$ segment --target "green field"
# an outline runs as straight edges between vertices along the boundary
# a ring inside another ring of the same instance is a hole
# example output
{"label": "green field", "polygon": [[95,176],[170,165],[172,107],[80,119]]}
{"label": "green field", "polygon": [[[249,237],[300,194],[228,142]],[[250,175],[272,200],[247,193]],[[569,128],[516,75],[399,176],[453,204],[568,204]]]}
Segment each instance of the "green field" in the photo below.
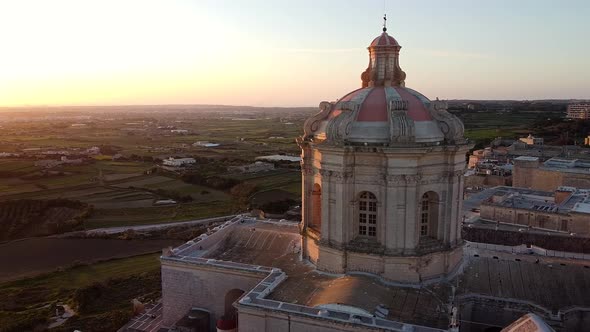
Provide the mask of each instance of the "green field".
{"label": "green field", "polygon": [[301,173],[298,171],[280,171],[273,174],[265,173],[260,173],[261,175],[257,177],[251,177],[244,180],[248,183],[251,183],[256,185],[259,191],[266,191],[272,189],[281,189],[299,196],[301,195]]}
{"label": "green field", "polygon": [[235,212],[234,207],[231,201],[214,201],[203,203],[189,203],[172,206],[153,207],[145,208],[111,209],[97,209],[90,218],[84,222],[84,227],[87,229],[139,225],[152,224],[181,221],[228,215]]}
{"label": "green field", "polygon": [[467,112],[454,113],[463,121],[465,128],[465,137],[477,143],[484,142],[488,142],[498,137],[513,139],[524,136],[532,133],[531,125],[538,121],[549,118],[562,118],[563,112],[514,112],[492,111],[483,111],[475,112],[471,111]]}
{"label": "green field", "polygon": [[104,281],[110,278],[119,277],[125,277],[136,274],[152,271],[159,268],[160,264],[158,258],[160,254],[149,254],[134,257],[112,260],[90,265],[83,265],[71,268],[64,271],[58,271],[32,278],[9,282],[0,284],[0,291],[1,297],[6,297],[7,292],[13,291],[20,288],[47,288],[56,292],[47,300],[57,300],[58,290],[63,289],[74,289],[82,287],[94,282]]}
{"label": "green field", "polygon": [[[68,304],[76,310],[77,305],[83,297],[81,292],[91,292],[95,295],[84,302],[84,312],[73,317],[63,326],[58,330],[69,331],[80,328],[85,331],[98,331],[102,323],[103,328],[112,329],[106,326],[118,327],[128,319],[131,313],[130,301],[136,297],[147,296],[151,298],[156,298],[160,295],[159,260],[159,254],[150,254],[135,257],[113,260],[90,265],[79,266],[31,278],[0,284],[0,331],[19,331],[30,330],[47,324],[49,317],[53,314],[52,305],[59,303]],[[96,289],[105,290],[97,293]]]}

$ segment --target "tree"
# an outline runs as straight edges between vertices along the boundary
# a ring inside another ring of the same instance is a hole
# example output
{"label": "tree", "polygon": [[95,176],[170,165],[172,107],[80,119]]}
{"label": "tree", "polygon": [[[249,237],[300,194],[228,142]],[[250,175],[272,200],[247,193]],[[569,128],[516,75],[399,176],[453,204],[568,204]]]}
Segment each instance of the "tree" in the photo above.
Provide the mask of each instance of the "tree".
{"label": "tree", "polygon": [[235,203],[240,210],[248,209],[249,205],[249,199],[252,194],[257,191],[256,185],[249,183],[244,182],[238,184],[231,188],[230,193],[233,198]]}

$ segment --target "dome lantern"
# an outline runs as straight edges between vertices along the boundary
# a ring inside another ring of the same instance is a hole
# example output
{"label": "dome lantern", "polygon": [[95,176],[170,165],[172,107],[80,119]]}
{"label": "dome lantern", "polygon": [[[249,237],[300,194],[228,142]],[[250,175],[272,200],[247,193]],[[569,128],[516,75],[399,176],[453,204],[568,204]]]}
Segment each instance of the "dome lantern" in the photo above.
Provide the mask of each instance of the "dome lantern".
{"label": "dome lantern", "polygon": [[384,22],[382,34],[374,39],[368,48],[369,52],[369,64],[367,68],[361,75],[362,87],[381,86],[404,86],[406,74],[399,66],[399,52],[401,47],[394,37],[387,34],[386,22],[387,18],[384,15]]}

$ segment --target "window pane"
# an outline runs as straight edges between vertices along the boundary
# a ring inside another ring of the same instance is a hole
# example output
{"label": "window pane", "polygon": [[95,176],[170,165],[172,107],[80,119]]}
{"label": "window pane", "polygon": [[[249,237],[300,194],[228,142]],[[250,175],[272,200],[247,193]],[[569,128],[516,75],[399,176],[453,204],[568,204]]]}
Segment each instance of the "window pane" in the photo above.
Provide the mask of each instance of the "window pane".
{"label": "window pane", "polygon": [[376,227],[369,227],[368,235],[374,237],[376,236]]}
{"label": "window pane", "polygon": [[374,212],[378,211],[377,210],[377,206],[376,202],[369,202],[369,211]]}
{"label": "window pane", "polygon": [[359,235],[366,235],[366,226],[359,226]]}
{"label": "window pane", "polygon": [[358,231],[359,231],[358,235],[365,236],[376,237],[377,229],[376,225],[377,221],[377,203],[376,196],[369,192],[362,192],[360,195],[358,209]]}
{"label": "window pane", "polygon": [[422,236],[426,236],[428,232],[428,227],[426,225],[422,225],[420,231],[420,235]]}
{"label": "window pane", "polygon": [[360,201],[359,205],[359,209],[362,211],[366,211],[367,207],[367,202],[365,201]]}
{"label": "window pane", "polygon": [[369,215],[368,222],[371,224],[376,224],[376,215],[372,214],[374,215]]}

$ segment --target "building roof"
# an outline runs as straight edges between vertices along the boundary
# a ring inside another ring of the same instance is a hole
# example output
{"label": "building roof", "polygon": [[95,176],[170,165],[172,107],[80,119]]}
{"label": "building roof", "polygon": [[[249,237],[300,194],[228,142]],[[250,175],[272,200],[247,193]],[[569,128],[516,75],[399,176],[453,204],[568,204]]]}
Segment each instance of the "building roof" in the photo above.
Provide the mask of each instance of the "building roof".
{"label": "building roof", "polygon": [[383,31],[383,33],[377,37],[371,42],[370,47],[381,46],[394,46],[398,47],[400,46],[398,42],[391,36],[385,31]]}
{"label": "building roof", "polygon": [[[356,90],[346,95],[339,100],[340,102],[351,101],[355,101],[360,105],[360,109],[357,115],[356,120],[360,122],[386,122],[389,120],[388,113],[388,99],[402,99],[408,101],[407,112],[409,117],[415,121],[431,121],[432,117],[427,108],[430,103],[430,100],[416,91],[411,89],[399,86],[391,87],[372,87]],[[332,113],[332,117],[338,115],[338,109]]]}
{"label": "building roof", "polygon": [[586,174],[590,174],[590,162],[586,160],[575,159],[567,158],[561,158],[553,157],[542,164],[541,169],[563,172],[568,173]]}
{"label": "building roof", "polygon": [[500,186],[488,189],[474,197],[467,200],[468,204],[464,204],[465,207],[474,208],[477,202],[485,204],[517,209],[521,209],[541,212],[566,214],[571,212],[586,213],[590,213],[590,190],[565,187],[560,187],[559,191],[567,191],[571,192],[570,196],[560,203],[556,203],[554,197],[554,193],[524,188]]}
{"label": "building roof", "polygon": [[507,327],[500,332],[554,332],[554,330],[538,316],[534,314],[530,313],[525,315]]}
{"label": "building roof", "polygon": [[522,161],[538,161],[539,159],[538,157],[524,156],[520,156],[516,158],[513,160]]}
{"label": "building roof", "polygon": [[[191,260],[233,268],[244,268],[278,274],[281,269],[286,275],[264,300],[258,300],[257,305],[279,310],[279,308],[321,316],[325,309],[330,317],[354,317],[348,310],[341,311],[339,307],[356,308],[364,312],[383,315],[387,322],[373,317],[367,317],[367,324],[390,324],[395,331],[395,326],[402,326],[400,322],[424,326],[413,331],[434,331],[425,327],[444,329],[448,327],[447,305],[452,297],[452,287],[456,287],[455,303],[461,306],[476,306],[481,310],[494,310],[498,307],[486,307],[491,302],[498,302],[502,305],[517,305],[546,313],[575,306],[590,307],[590,269],[583,266],[584,261],[578,262],[532,255],[517,255],[510,252],[500,253],[467,245],[464,257],[463,271],[451,280],[419,287],[413,287],[388,283],[367,274],[332,275],[319,272],[310,264],[299,259],[300,237],[296,223],[245,222],[226,226],[222,235],[209,245],[214,249],[210,252],[196,241],[183,246],[171,259],[178,259],[190,264]],[[280,268],[275,270],[263,266]],[[258,285],[252,292],[257,293]]]}

